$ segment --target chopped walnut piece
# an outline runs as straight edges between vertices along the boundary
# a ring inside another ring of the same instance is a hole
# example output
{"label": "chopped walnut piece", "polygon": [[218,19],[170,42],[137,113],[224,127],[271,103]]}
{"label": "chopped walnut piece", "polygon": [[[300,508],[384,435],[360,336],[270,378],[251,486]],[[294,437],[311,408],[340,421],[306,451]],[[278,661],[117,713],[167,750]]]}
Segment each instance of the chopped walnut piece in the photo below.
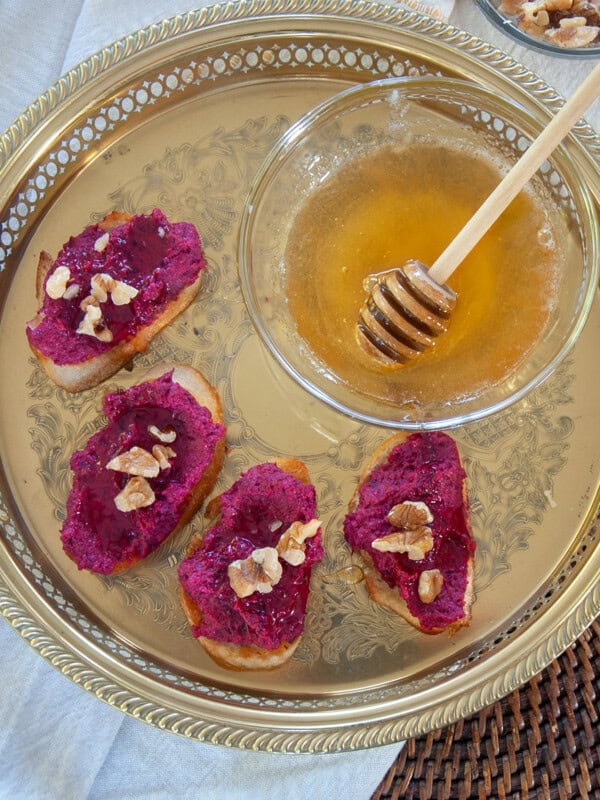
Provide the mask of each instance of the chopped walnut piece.
{"label": "chopped walnut piece", "polygon": [[144,477],[136,476],[129,479],[120,493],[114,498],[114,502],[117,509],[123,512],[129,512],[134,510],[152,505],[155,500],[155,495],[148,481]]}
{"label": "chopped walnut piece", "polygon": [[240,598],[248,597],[256,591],[260,593],[270,593],[273,587],[280,581],[282,574],[282,567],[279,561],[277,549],[270,547],[255,549],[248,558],[234,561],[228,566],[228,577],[231,586],[236,595]]}
{"label": "chopped walnut piece", "polygon": [[418,592],[419,598],[423,603],[428,604],[434,601],[438,596],[442,589],[444,580],[441,572],[436,569],[423,571],[419,577],[418,588]]}
{"label": "chopped walnut piece", "polygon": [[131,300],[137,296],[138,290],[124,282],[117,280],[106,273],[96,273],[91,280],[91,294],[99,303],[103,303],[107,302],[109,293],[114,305],[120,306],[128,304]]}
{"label": "chopped walnut piece", "polygon": [[429,508],[424,502],[418,501],[404,501],[404,502],[393,506],[388,513],[387,518],[388,522],[395,527],[407,530],[413,530],[433,522],[433,516]]}
{"label": "chopped walnut piece", "polygon": [[559,25],[563,28],[575,28],[582,27],[586,25],[586,21],[585,17],[574,16],[572,17],[566,17],[560,20]]}
{"label": "chopped walnut piece", "polygon": [[600,26],[600,4],[599,0],[574,0],[574,1],[571,11],[576,16],[582,16],[586,18],[588,26]]}
{"label": "chopped walnut piece", "polygon": [[547,8],[547,0],[535,0],[531,2],[526,2],[521,5],[522,13],[520,17],[520,26],[522,30],[531,35],[537,37],[542,36],[546,28],[550,23],[550,19]]}
{"label": "chopped walnut piece", "polygon": [[62,296],[64,300],[71,300],[75,298],[80,293],[81,287],[77,283],[73,283],[67,287]]}
{"label": "chopped walnut piece", "polygon": [[97,252],[103,252],[106,248],[109,242],[109,232],[106,232],[96,240],[94,244],[94,250]]}
{"label": "chopped walnut piece", "polygon": [[522,17],[524,21],[529,21],[536,22],[539,15],[544,13],[548,16],[550,12],[561,12],[568,11],[572,6],[574,0],[527,0],[526,2],[522,2],[521,7]]}
{"label": "chopped walnut piece", "polygon": [[425,526],[415,529],[396,532],[383,536],[373,540],[372,545],[373,549],[383,552],[400,553],[406,553],[410,560],[417,561],[423,560],[425,554],[433,548],[433,536],[430,528]]}
{"label": "chopped walnut piece", "polygon": [[64,297],[71,274],[69,268],[65,266],[58,266],[49,276],[46,283],[46,294],[52,299],[58,299]]}
{"label": "chopped walnut piece", "polygon": [[153,424],[148,426],[148,431],[153,438],[155,438],[164,443],[173,443],[177,436],[176,432],[172,427],[168,427],[163,430],[159,429],[157,426]]}
{"label": "chopped walnut piece", "polygon": [[296,520],[281,536],[277,545],[277,550],[281,558],[289,564],[293,566],[297,566],[304,563],[306,557],[305,553],[306,547],[305,543],[306,539],[314,537],[318,531],[320,526],[320,522],[317,518],[305,523]]}
{"label": "chopped walnut piece", "polygon": [[98,302],[96,298],[91,295],[87,295],[80,303],[80,309],[85,312],[89,306],[94,306],[98,307]]}
{"label": "chopped walnut piece", "polygon": [[584,17],[573,17],[560,20],[559,27],[555,28],[547,29],[545,33],[546,37],[556,44],[561,47],[578,48],[585,47],[594,42],[600,33],[600,27],[587,25]]}
{"label": "chopped walnut piece", "polygon": [[108,292],[111,290],[114,279],[109,275],[105,273],[98,273],[93,275],[91,282],[91,289],[90,287],[91,296],[99,303],[105,303],[108,299]]}
{"label": "chopped walnut piece", "polygon": [[171,465],[168,459],[176,457],[175,451],[166,445],[158,444],[153,446],[152,451],[152,455],[159,464],[160,470],[169,469]]}
{"label": "chopped walnut piece", "polygon": [[134,287],[127,284],[125,282],[116,280],[111,291],[111,299],[114,305],[118,306],[127,305],[136,297],[139,292],[139,290]]}
{"label": "chopped walnut piece", "polygon": [[573,4],[573,0],[538,0],[538,2],[541,2],[546,11],[550,12],[553,11],[565,11],[571,9]]}
{"label": "chopped walnut piece", "polygon": [[91,299],[87,298],[80,304],[85,313],[77,329],[77,333],[94,337],[103,342],[111,342],[113,339],[113,335],[109,328],[105,325],[101,310],[94,302],[87,302]]}
{"label": "chopped walnut piece", "polygon": [[135,476],[142,476],[148,478],[156,477],[160,471],[159,461],[150,453],[143,448],[135,446],[129,450],[118,455],[111,459],[106,465],[107,469],[123,472]]}
{"label": "chopped walnut piece", "polygon": [[548,12],[542,9],[535,17],[535,24],[539,27],[544,29],[549,26],[550,22],[550,18]]}
{"label": "chopped walnut piece", "polygon": [[520,30],[536,38],[542,38],[559,47],[581,49],[597,42],[600,37],[600,3],[596,0],[501,0],[498,11],[514,19]]}

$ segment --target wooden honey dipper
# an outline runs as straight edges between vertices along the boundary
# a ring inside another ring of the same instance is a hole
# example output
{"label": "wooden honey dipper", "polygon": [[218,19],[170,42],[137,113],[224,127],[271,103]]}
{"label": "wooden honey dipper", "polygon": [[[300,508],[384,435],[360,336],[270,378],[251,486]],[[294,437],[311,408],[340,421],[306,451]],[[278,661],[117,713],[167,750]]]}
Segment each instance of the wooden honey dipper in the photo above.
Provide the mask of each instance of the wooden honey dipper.
{"label": "wooden honey dipper", "polygon": [[528,148],[485,201],[429,269],[419,260],[410,260],[404,266],[385,271],[372,277],[367,286],[369,293],[360,311],[356,330],[358,341],[365,351],[388,366],[398,367],[409,362],[435,343],[436,338],[447,330],[449,319],[458,298],[446,282],[475,246],[589,107],[600,95],[600,64],[598,64],[581,84],[572,96]]}

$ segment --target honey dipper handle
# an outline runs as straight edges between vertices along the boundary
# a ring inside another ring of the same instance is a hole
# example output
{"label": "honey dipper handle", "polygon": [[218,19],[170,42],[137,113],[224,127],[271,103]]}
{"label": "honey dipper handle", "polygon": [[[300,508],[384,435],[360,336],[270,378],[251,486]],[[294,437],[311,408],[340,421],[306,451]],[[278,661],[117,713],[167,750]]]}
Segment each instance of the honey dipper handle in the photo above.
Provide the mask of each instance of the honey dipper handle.
{"label": "honey dipper handle", "polygon": [[553,118],[506,175],[478,210],[438,258],[429,270],[429,276],[439,284],[444,284],[455,270],[552,152],[560,143],[589,107],[600,95],[600,64],[598,64],[580,85],[572,96]]}

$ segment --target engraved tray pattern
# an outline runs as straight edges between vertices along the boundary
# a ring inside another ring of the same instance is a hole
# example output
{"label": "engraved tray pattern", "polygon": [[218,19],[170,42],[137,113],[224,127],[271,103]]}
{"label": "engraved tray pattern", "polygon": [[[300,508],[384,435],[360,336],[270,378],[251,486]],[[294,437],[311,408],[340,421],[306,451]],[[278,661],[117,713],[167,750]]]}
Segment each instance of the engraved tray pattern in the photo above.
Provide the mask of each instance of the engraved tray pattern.
{"label": "engraved tray pattern", "polygon": [[[296,752],[327,752],[384,744],[449,723],[498,699],[538,671],[575,639],[599,611],[597,525],[600,434],[594,431],[597,400],[589,380],[600,323],[597,306],[571,358],[542,387],[508,411],[454,432],[466,464],[477,548],[474,624],[454,638],[424,637],[370,602],[362,583],[362,573],[340,536],[342,520],[365,455],[390,433],[340,416],[303,393],[266,354],[252,329],[239,292],[235,259],[238,219],[253,175],[274,142],[301,112],[350,83],[388,76],[440,73],[483,81],[542,111],[561,103],[553,90],[498,51],[438,21],[387,5],[328,2],[246,2],[204,9],[146,29],[97,54],[68,74],[24,112],[0,140],[0,296],[4,305],[0,322],[0,439],[1,613],[37,651],[68,677],[107,702],[154,725],[185,736],[243,748]],[[215,493],[223,490],[249,465],[287,452],[305,459],[317,489],[327,555],[314,574],[305,636],[291,664],[270,675],[228,674],[213,665],[190,635],[176,599],[176,566],[191,534],[202,525],[201,515],[142,564],[121,576],[80,575],[63,554],[57,536],[69,487],[69,456],[100,424],[100,398],[106,391],[132,383],[154,364],[180,361],[196,365],[218,388],[226,408],[229,454]],[[49,383],[24,342],[23,324],[34,312],[33,277],[40,248],[55,252],[70,233],[113,208],[145,212],[157,204],[173,219],[188,219],[199,226],[211,269],[201,297],[127,369],[96,390],[72,396]],[[581,123],[569,146],[597,197],[600,144],[592,129]]]}

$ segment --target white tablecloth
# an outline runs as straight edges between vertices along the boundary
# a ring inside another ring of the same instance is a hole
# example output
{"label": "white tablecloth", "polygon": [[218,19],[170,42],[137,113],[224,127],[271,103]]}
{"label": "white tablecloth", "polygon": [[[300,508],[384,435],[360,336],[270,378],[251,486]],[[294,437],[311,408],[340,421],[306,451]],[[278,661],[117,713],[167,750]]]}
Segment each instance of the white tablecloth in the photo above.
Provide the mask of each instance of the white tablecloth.
{"label": "white tablecloth", "polygon": [[[158,800],[196,798],[203,800],[299,798],[367,800],[400,750],[400,744],[355,753],[311,756],[289,756],[233,751],[178,738],[126,717],[70,682],[36,655],[6,623],[0,621],[0,800]],[[93,52],[125,34],[166,17],[189,10],[191,4],[173,0],[0,0],[0,63],[2,90],[0,129],[4,129],[24,107],[68,69]],[[494,29],[470,0],[432,0],[452,23],[507,51],[567,96],[594,65],[590,62],[549,58],[512,43],[505,35]],[[600,109],[596,108],[587,117],[595,127],[600,127]]]}

